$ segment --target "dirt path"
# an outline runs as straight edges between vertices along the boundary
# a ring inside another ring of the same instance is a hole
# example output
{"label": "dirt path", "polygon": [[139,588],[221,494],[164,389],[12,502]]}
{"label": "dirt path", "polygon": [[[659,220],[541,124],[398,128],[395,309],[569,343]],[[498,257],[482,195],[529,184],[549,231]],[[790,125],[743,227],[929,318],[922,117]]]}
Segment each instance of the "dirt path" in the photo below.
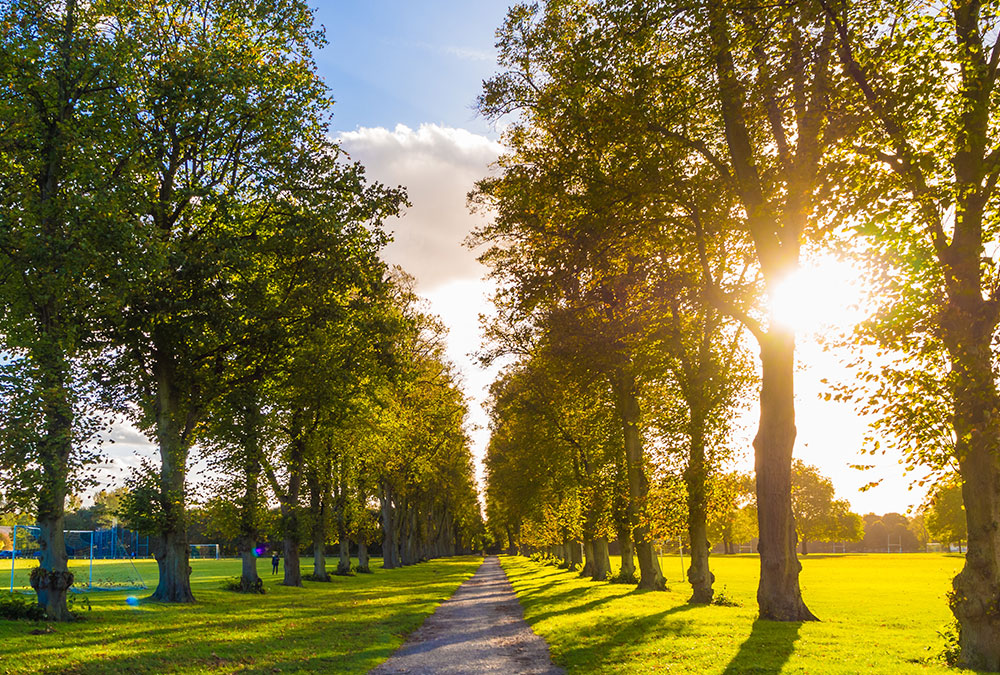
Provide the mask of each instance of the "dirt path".
{"label": "dirt path", "polygon": [[371,671],[369,675],[386,675],[404,673],[412,675],[436,674],[511,673],[539,675],[553,675],[565,672],[551,663],[547,644],[533,632],[526,622],[511,585],[495,556],[487,557],[474,576],[460,586],[458,590],[430,616],[386,662]]}

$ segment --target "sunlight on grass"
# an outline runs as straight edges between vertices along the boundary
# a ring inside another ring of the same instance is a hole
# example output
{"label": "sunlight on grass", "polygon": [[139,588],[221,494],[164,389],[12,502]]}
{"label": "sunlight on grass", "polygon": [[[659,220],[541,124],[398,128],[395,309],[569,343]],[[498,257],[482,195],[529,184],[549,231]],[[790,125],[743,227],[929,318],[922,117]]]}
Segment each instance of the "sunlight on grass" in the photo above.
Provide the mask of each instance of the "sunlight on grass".
{"label": "sunlight on grass", "polygon": [[259,570],[267,589],[267,595],[244,595],[219,589],[220,581],[240,574],[240,560],[193,560],[192,585],[198,604],[177,606],[143,602],[133,608],[124,602],[129,595],[147,596],[157,583],[156,563],[138,560],[136,564],[151,590],[87,593],[93,608],[81,623],[54,625],[52,634],[31,635],[40,625],[27,622],[0,621],[0,673],[84,673],[317,672],[364,672],[386,659],[429,614],[478,568],[482,558],[466,557],[439,560],[397,570],[381,570],[379,560],[372,560],[373,574],[334,578],[331,583],[305,582],[305,588],[288,588],[278,585],[281,575],[270,575],[270,560],[259,560]]}
{"label": "sunlight on grass", "polygon": [[501,559],[534,630],[549,642],[554,660],[570,672],[787,673],[948,673],[954,671],[929,661],[942,645],[938,633],[951,619],[944,596],[963,561],[961,557],[936,554],[873,555],[812,555],[802,559],[801,585],[806,602],[822,621],[798,624],[756,621],[756,588],[760,565],[757,555],[713,556],[711,562],[716,579],[715,588],[741,604],[736,607],[686,605],[690,586],[679,581],[680,563],[676,556],[660,560],[668,579],[668,593],[638,592],[635,587],[592,582],[569,572],[507,555]]}

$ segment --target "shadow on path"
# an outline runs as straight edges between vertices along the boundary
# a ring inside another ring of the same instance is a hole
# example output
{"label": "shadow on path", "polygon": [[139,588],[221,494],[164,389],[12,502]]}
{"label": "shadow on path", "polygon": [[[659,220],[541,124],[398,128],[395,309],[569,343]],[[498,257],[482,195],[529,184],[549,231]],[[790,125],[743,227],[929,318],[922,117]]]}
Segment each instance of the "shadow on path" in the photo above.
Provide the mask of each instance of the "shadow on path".
{"label": "shadow on path", "polygon": [[751,632],[725,670],[723,675],[762,674],[779,673],[794,651],[794,644],[798,638],[802,622],[782,622],[757,619],[753,624]]}

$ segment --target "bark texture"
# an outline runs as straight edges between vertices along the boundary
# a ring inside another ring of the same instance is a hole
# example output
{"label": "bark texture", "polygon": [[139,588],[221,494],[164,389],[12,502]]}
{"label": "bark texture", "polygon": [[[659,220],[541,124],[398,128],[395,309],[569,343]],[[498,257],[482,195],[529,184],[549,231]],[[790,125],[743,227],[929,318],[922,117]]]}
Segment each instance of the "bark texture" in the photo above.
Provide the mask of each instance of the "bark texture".
{"label": "bark texture", "polygon": [[358,550],[358,573],[370,573],[370,568],[369,555],[367,543],[363,540],[357,542]]}
{"label": "bark texture", "polygon": [[605,581],[609,578],[611,569],[607,538],[602,537],[594,540],[592,544],[593,556],[594,557],[592,579],[595,581]]}
{"label": "bark texture", "polygon": [[[183,603],[195,601],[190,584],[189,546],[187,536],[186,499],[186,464],[189,448],[187,439],[194,422],[194,414],[182,412],[179,402],[180,398],[170,350],[165,347],[160,349],[154,367],[157,383],[156,399],[157,409],[157,437],[161,461],[160,486],[160,506],[162,514],[162,529],[157,538],[159,542],[155,555],[159,571],[158,586],[150,598],[160,602]],[[168,340],[160,340],[157,344],[169,344]]]}
{"label": "bark texture", "polygon": [[959,623],[963,666],[1000,672],[1000,431],[997,427],[996,414],[1000,404],[992,362],[991,337],[996,325],[995,309],[979,303],[978,311],[964,311],[953,301],[950,316],[944,321],[947,343],[952,359],[955,407],[954,422],[968,534],[967,552],[963,568],[953,581],[950,605]]}
{"label": "bark texture", "polygon": [[329,498],[324,494],[322,481],[315,471],[310,471],[307,478],[310,494],[310,510],[312,518],[313,564],[312,581],[330,581],[326,568],[325,550],[329,502]]}
{"label": "bark texture", "polygon": [[762,381],[760,400],[760,424],[753,444],[755,451],[756,488],[758,500],[759,550],[761,562],[761,572],[757,596],[761,618],[782,621],[797,621],[816,620],[803,601],[798,580],[801,565],[796,556],[797,538],[791,500],[791,460],[796,433],[794,410],[794,337],[773,328],[761,343]]}
{"label": "bark texture", "polygon": [[624,370],[619,370],[612,379],[615,395],[616,409],[622,425],[629,491],[628,517],[640,572],[639,587],[650,590],[664,590],[665,580],[661,572],[657,555],[647,526],[644,522],[643,513],[649,490],[640,427],[640,410],[635,378]]}
{"label": "bark texture", "polygon": [[301,530],[300,519],[300,497],[303,479],[305,455],[305,441],[300,428],[296,425],[298,432],[293,434],[289,448],[288,465],[288,488],[279,494],[281,521],[281,527],[283,535],[283,557],[284,571],[282,584],[286,586],[302,587],[300,560]]}
{"label": "bark texture", "polygon": [[692,409],[689,436],[690,443],[688,461],[684,474],[687,491],[689,540],[691,544],[691,562],[687,574],[688,580],[692,587],[692,595],[688,602],[696,604],[711,604],[714,593],[713,587],[714,577],[709,568],[709,555],[710,547],[707,528],[707,472],[705,452],[705,422],[696,405],[690,405]]}
{"label": "bark texture", "polygon": [[[789,76],[794,79],[792,112],[796,126],[791,139],[781,123],[771,126],[775,141],[791,159],[782,168],[777,180],[784,185],[783,195],[767,189],[757,165],[755,141],[747,127],[747,94],[735,64],[726,7],[722,3],[707,2],[708,33],[712,45],[721,116],[737,189],[765,281],[770,289],[797,269],[802,236],[810,209],[810,201],[822,154],[830,45],[825,42],[833,38],[827,25],[815,54],[811,83],[804,65],[789,69]],[[798,579],[801,566],[795,556],[796,537],[791,505],[791,462],[795,436],[793,384],[794,354],[794,334],[772,318],[767,329],[737,310],[734,314],[754,333],[761,350],[762,376],[760,427],[754,440],[760,544],[761,575],[757,594],[760,618],[785,621],[816,620],[802,600]],[[794,31],[786,44],[793,61],[813,51],[804,41],[807,31]],[[776,103],[778,94],[767,78],[759,77],[755,84]],[[753,26],[756,17],[747,14],[744,25]],[[790,12],[788,20],[794,26],[795,15]]]}
{"label": "bark texture", "polygon": [[590,539],[585,539],[583,543],[583,547],[584,563],[581,572],[581,576],[586,576],[593,577],[594,573],[594,542]]}
{"label": "bark texture", "polygon": [[[40,550],[39,567],[38,584],[31,584],[36,591],[38,603],[45,609],[47,617],[54,621],[67,621],[73,618],[67,607],[67,593],[74,580],[67,568],[68,563],[64,538],[64,513],[69,461],[72,450],[73,411],[67,389],[68,365],[59,346],[50,340],[43,340],[41,345],[32,351],[39,378],[42,406],[43,431],[39,451],[42,469],[37,501],[37,519],[40,530]],[[47,321],[50,331],[55,319]]]}
{"label": "bark texture", "polygon": [[635,578],[636,569],[634,555],[634,549],[630,534],[627,530],[624,532],[620,532],[618,540],[621,551],[621,567],[619,575],[622,579]]}
{"label": "bark texture", "polygon": [[260,436],[260,428],[262,416],[257,401],[253,399],[243,410],[245,427],[243,431],[244,449],[243,467],[244,489],[240,505],[239,524],[239,533],[237,539],[237,548],[242,561],[240,587],[241,592],[263,592],[263,583],[257,572],[257,557],[256,549],[259,532],[257,526],[260,504],[261,451]]}

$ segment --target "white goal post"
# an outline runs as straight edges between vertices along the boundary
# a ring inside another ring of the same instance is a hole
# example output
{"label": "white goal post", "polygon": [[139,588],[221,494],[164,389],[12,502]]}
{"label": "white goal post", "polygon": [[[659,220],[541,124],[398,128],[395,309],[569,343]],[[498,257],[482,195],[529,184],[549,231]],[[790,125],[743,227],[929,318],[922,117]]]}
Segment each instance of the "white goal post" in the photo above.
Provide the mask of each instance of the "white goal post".
{"label": "white goal post", "polygon": [[194,559],[211,559],[220,560],[220,555],[219,544],[215,543],[216,544],[189,544],[189,558]]}

